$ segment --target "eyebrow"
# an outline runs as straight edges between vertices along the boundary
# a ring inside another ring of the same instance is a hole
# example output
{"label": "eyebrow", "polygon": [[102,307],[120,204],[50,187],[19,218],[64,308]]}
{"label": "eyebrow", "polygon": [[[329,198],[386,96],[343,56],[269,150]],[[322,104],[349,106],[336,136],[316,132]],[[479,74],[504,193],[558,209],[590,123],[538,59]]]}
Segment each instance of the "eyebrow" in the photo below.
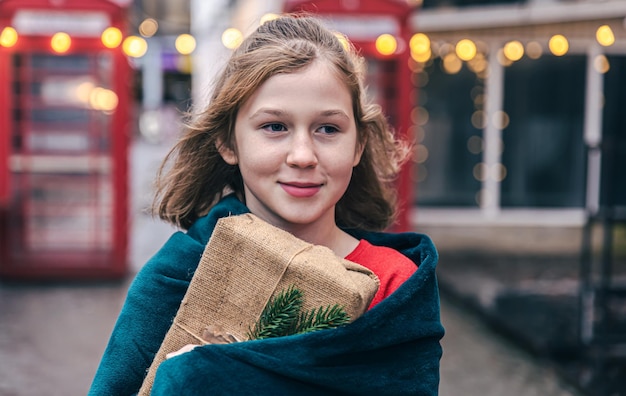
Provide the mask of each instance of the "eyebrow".
{"label": "eyebrow", "polygon": [[[276,116],[278,117],[283,116],[289,114],[284,111],[279,109],[261,108],[254,113],[248,118],[252,120],[258,117],[266,115]],[[320,112],[319,116],[325,117],[329,117],[338,116],[349,120],[350,118],[344,111],[340,110],[327,110]]]}
{"label": "eyebrow", "polygon": [[344,111],[338,110],[328,110],[321,112],[320,115],[326,117],[339,116],[341,117],[349,120],[350,118]]}
{"label": "eyebrow", "polygon": [[277,109],[275,109],[261,108],[250,116],[249,119],[254,119],[261,116],[266,115],[281,116],[285,114],[285,112],[281,110]]}

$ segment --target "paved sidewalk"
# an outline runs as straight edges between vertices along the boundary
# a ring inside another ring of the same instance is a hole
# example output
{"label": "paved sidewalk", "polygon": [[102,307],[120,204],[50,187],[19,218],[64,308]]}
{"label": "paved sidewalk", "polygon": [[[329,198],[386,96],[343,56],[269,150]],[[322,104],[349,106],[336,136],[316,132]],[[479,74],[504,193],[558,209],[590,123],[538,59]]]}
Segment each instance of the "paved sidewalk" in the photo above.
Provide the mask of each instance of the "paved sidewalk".
{"label": "paved sidewalk", "polygon": [[[88,389],[124,298],[129,283],[129,279],[122,282],[85,285],[11,285],[0,282],[0,396],[27,396],[38,395],[63,396],[84,395]],[[440,395],[445,396],[572,396],[578,395],[559,378],[549,364],[535,359],[491,330],[475,317],[444,298],[442,302],[442,319],[447,332],[443,342],[444,354],[442,361]]]}
{"label": "paved sidewalk", "polygon": [[[34,395],[63,396],[84,395],[88,389],[131,281],[130,277],[118,282],[78,284],[22,284],[0,283],[0,396],[30,396]],[[442,320],[447,332],[443,340],[444,356],[442,361],[440,395],[445,396],[579,396],[576,392],[557,375],[549,363],[538,360],[495,332],[471,313],[443,297],[442,304]],[[163,147],[137,142],[132,151],[133,218],[130,263],[131,270],[136,271],[161,245],[172,232],[172,228],[145,215],[142,211],[150,201],[151,176],[164,153]],[[467,261],[466,265],[470,268],[478,263]],[[443,271],[448,264],[441,264],[439,269]]]}

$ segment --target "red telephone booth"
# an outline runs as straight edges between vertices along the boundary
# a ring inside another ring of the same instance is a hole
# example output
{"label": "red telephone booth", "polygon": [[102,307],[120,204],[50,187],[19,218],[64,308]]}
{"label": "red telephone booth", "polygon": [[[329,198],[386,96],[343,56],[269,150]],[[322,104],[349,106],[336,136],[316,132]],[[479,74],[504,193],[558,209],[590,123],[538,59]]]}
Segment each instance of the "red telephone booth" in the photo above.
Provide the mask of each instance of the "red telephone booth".
{"label": "red telephone booth", "polygon": [[125,8],[121,1],[90,0],[0,0],[0,276],[8,278],[91,278],[120,277],[127,269],[128,194],[127,152],[129,143],[130,67],[119,46],[126,21]]}
{"label": "red telephone booth", "polygon": [[[284,12],[293,13],[302,12],[319,15],[331,24],[330,28],[345,35],[367,60],[368,66],[367,86],[374,101],[381,105],[392,125],[400,136],[412,142],[411,129],[411,111],[414,102],[412,96],[411,71],[409,67],[410,55],[409,44],[411,33],[408,21],[414,8],[405,0],[321,0],[317,1],[285,0]],[[400,213],[393,231],[405,231],[410,229],[410,210],[412,206],[412,181],[410,164],[406,164],[401,171],[397,183]]]}

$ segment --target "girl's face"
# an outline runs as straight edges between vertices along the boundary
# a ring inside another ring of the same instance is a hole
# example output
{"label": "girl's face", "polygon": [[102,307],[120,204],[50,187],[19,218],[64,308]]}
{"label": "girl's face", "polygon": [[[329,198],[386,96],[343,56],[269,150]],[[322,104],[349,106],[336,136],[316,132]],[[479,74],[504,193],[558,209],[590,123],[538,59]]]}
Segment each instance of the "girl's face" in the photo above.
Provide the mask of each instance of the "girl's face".
{"label": "girl's face", "polygon": [[323,230],[335,226],[335,206],[346,190],[351,178],[353,167],[357,165],[362,153],[362,147],[358,142],[351,97],[346,86],[326,63],[318,60],[303,69],[294,72],[274,75],[261,85],[238,111],[235,127],[235,149],[231,150],[222,146],[220,152],[225,161],[231,165],[238,164],[243,178],[246,204],[251,212],[275,226],[297,233],[305,227],[316,226]]}

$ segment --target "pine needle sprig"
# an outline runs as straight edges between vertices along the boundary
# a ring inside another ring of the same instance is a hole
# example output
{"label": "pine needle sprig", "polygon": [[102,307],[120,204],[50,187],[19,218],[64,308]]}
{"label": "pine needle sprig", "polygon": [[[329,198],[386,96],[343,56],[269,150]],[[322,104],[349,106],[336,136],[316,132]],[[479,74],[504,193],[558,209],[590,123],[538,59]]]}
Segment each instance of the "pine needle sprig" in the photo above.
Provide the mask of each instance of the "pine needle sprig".
{"label": "pine needle sprig", "polygon": [[350,318],[343,307],[337,304],[301,312],[304,301],[303,293],[293,285],[274,296],[268,303],[254,327],[248,331],[248,339],[261,339],[284,336],[334,328],[349,323]]}
{"label": "pine needle sprig", "polygon": [[336,304],[309,310],[311,311],[301,313],[298,323],[297,333],[302,333],[333,328],[349,323],[350,317],[345,311],[342,306]]}
{"label": "pine needle sprig", "polygon": [[264,309],[258,321],[255,326],[254,330],[249,331],[249,339],[261,339],[282,336],[292,334],[297,327],[297,322],[304,300],[302,292],[293,285],[287,289],[272,297]]}

